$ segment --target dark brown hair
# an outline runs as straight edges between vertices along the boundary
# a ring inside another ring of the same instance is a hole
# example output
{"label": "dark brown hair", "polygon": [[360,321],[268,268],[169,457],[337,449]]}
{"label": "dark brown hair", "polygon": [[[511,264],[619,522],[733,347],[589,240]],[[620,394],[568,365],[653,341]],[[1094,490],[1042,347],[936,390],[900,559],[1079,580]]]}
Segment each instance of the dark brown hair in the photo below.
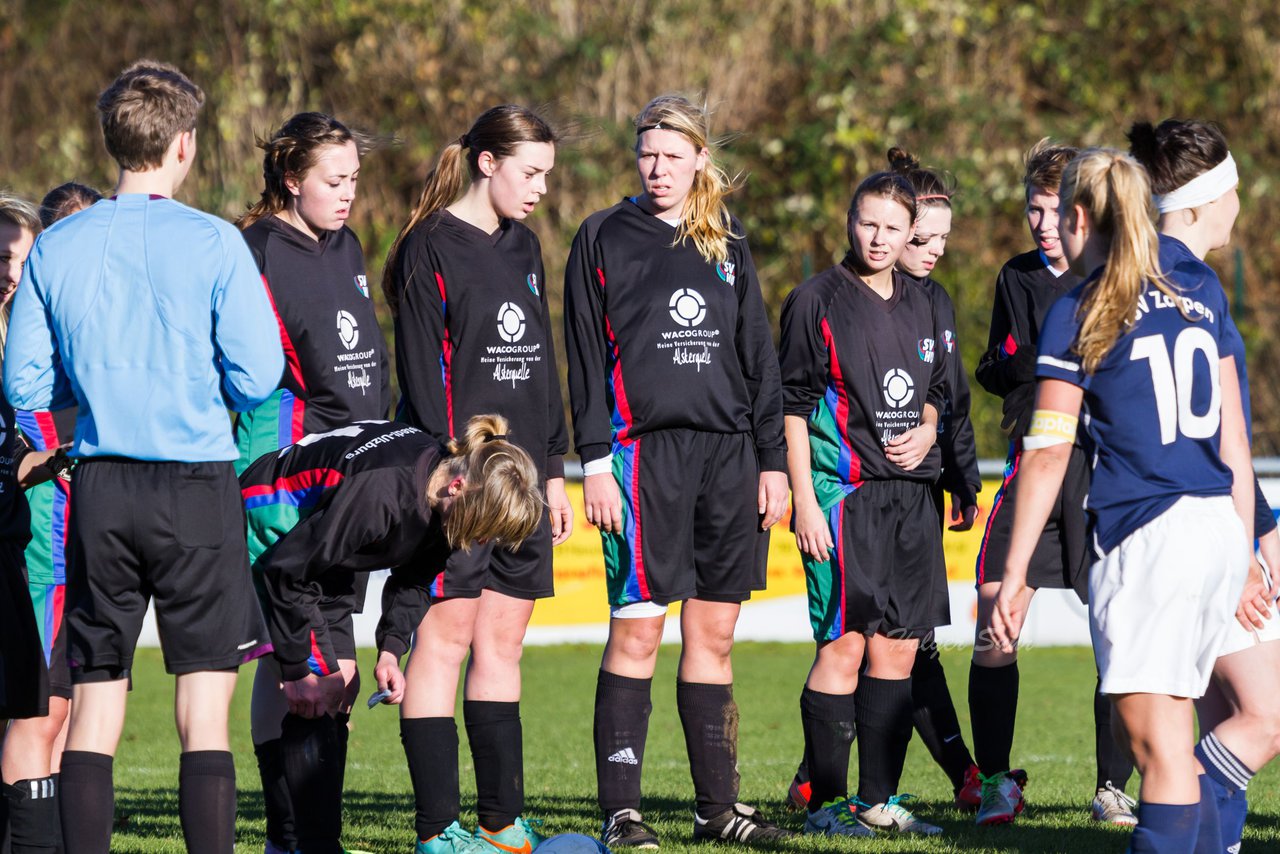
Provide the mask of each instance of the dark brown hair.
{"label": "dark brown hair", "polygon": [[1130,153],[1147,171],[1151,179],[1152,191],[1157,194],[1170,193],[1226,160],[1229,152],[1225,137],[1216,125],[1190,120],[1167,119],[1154,128],[1149,122],[1135,122],[1126,135],[1130,143]]}
{"label": "dark brown hair", "polygon": [[1026,196],[1029,197],[1033,189],[1049,193],[1058,193],[1064,171],[1067,166],[1080,152],[1079,148],[1054,143],[1050,137],[1043,137],[1026,152],[1023,182]]}
{"label": "dark brown hair", "polygon": [[124,70],[108,88],[102,92],[97,101],[106,149],[123,170],[144,171],[160,167],[170,145],[179,134],[194,130],[205,96],[201,89],[174,66],[153,60],[140,60]]}
{"label": "dark brown hair", "polygon": [[286,179],[302,180],[314,165],[321,149],[327,146],[341,146],[351,142],[355,142],[359,154],[363,156],[373,146],[370,137],[349,128],[334,117],[317,112],[304,112],[292,116],[269,139],[259,139],[256,145],[264,151],[263,166],[264,189],[258,202],[254,203],[236,222],[237,227],[244,229],[260,219],[278,213],[287,207],[291,195],[286,184]]}
{"label": "dark brown hair", "polygon": [[893,147],[886,153],[891,170],[907,179],[914,191],[919,216],[923,214],[925,209],[932,207],[951,207],[951,198],[955,192],[953,182],[950,178],[935,170],[921,167],[919,159],[900,147]]}
{"label": "dark brown hair", "polygon": [[851,221],[856,212],[861,198],[867,195],[877,195],[896,201],[904,207],[910,215],[912,222],[916,220],[918,212],[915,190],[909,181],[902,175],[894,171],[882,171],[865,178],[857,187],[851,201],[848,214]]}
{"label": "dark brown hair", "polygon": [[[427,177],[418,202],[390,248],[384,268],[382,285],[385,298],[393,313],[398,310],[399,296],[395,282],[401,246],[405,237],[423,220],[457,200],[469,181],[475,181],[480,175],[478,162],[481,153],[488,151],[498,161],[512,155],[519,144],[527,142],[556,143],[559,137],[546,120],[528,107],[506,104],[491,108],[478,117],[468,131],[446,146]],[[403,285],[408,286],[408,276]]]}
{"label": "dark brown hair", "polygon": [[52,189],[44,196],[39,207],[39,215],[42,226],[46,228],[69,215],[91,206],[102,199],[101,193],[91,187],[75,182],[67,182]]}

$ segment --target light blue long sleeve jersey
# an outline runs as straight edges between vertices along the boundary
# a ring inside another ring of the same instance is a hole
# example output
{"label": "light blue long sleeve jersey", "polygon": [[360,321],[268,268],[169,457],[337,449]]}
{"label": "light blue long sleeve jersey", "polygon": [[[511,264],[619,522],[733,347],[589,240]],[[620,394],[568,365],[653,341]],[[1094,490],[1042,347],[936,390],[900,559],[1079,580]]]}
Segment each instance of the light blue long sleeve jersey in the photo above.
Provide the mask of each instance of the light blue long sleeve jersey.
{"label": "light blue long sleeve jersey", "polygon": [[116,456],[155,461],[194,462],[236,460],[237,454],[226,409],[241,411],[257,406],[277,388],[284,365],[279,329],[264,285],[247,245],[232,224],[164,197],[130,194],[103,201],[54,225],[35,241],[12,311],[4,363],[4,391],[16,410],[56,409],[80,405],[72,454],[78,457]]}

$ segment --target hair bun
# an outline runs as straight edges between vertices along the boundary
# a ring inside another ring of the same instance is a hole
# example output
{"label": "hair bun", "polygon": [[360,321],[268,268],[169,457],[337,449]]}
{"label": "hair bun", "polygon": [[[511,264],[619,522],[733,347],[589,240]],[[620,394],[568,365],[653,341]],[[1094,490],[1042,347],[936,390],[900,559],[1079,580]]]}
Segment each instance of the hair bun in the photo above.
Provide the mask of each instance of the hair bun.
{"label": "hair bun", "polygon": [[896,146],[889,149],[887,157],[890,168],[894,171],[904,175],[920,167],[919,160],[909,152],[902,148]]}
{"label": "hair bun", "polygon": [[1130,144],[1130,152],[1137,160],[1150,170],[1155,164],[1159,155],[1159,145],[1155,127],[1149,122],[1134,122],[1126,134],[1126,137]]}

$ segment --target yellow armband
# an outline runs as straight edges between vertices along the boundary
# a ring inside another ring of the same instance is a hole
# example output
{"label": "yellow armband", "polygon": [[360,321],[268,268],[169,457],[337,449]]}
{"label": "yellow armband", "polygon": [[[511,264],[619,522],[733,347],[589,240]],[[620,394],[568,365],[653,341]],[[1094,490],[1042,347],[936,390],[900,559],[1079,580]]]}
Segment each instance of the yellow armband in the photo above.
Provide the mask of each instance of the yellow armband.
{"label": "yellow armband", "polygon": [[1041,449],[1055,445],[1073,443],[1077,434],[1078,417],[1050,410],[1034,410],[1029,429],[1022,443],[1025,450]]}

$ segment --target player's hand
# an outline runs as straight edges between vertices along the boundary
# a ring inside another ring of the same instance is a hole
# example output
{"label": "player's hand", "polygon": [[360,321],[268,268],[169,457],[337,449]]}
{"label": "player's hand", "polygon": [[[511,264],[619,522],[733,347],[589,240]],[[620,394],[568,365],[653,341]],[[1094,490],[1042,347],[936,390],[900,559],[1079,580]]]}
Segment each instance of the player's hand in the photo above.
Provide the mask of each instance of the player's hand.
{"label": "player's hand", "polygon": [[1011,573],[1007,569],[1004,579],[1000,585],[991,617],[990,636],[1002,652],[1009,654],[1014,653],[1033,593],[1025,584],[1025,574]]}
{"label": "player's hand", "polygon": [[759,476],[758,499],[758,513],[762,515],[761,530],[765,532],[782,519],[785,512],[789,491],[789,483],[786,473],[774,471],[762,471]]}
{"label": "player's hand", "polygon": [[388,651],[380,651],[374,674],[379,691],[388,690],[392,693],[382,701],[383,704],[396,705],[402,701],[405,688],[405,677],[400,667],[398,658]]}
{"label": "player's hand", "polygon": [[1280,588],[1280,529],[1272,529],[1271,531],[1259,538],[1259,547],[1260,557],[1264,570],[1270,573],[1271,584],[1271,592],[1273,596]]}
{"label": "player's hand", "polygon": [[911,471],[918,467],[936,441],[938,431],[934,425],[925,423],[908,430],[888,441],[885,448],[886,458],[906,471]]}
{"label": "player's hand", "polygon": [[828,561],[835,545],[826,518],[816,500],[811,498],[807,501],[793,499],[793,519],[797,544],[800,551],[819,561]]}
{"label": "player's hand", "polygon": [[968,531],[974,526],[978,512],[978,508],[976,504],[963,505],[963,497],[957,493],[952,493],[949,530],[959,532]]}
{"label": "player's hand", "polygon": [[304,718],[318,718],[328,714],[335,715],[345,694],[345,686],[342,673],[336,672],[327,676],[321,677],[311,673],[301,679],[284,682],[283,686],[290,712]]}
{"label": "player's hand", "polygon": [[1271,598],[1268,594],[1267,583],[1263,576],[1263,570],[1256,558],[1251,558],[1249,572],[1236,614],[1237,619],[1246,630],[1263,629],[1267,620],[1271,618],[1270,610]]}
{"label": "player's hand", "polygon": [[620,492],[616,481],[611,472],[585,476],[583,489],[585,513],[588,523],[595,525],[603,532],[620,533],[622,529],[622,513]]}
{"label": "player's hand", "polygon": [[568,539],[572,531],[573,523],[573,509],[566,493],[564,477],[548,479],[546,483],[546,493],[549,512],[553,546],[559,545]]}

